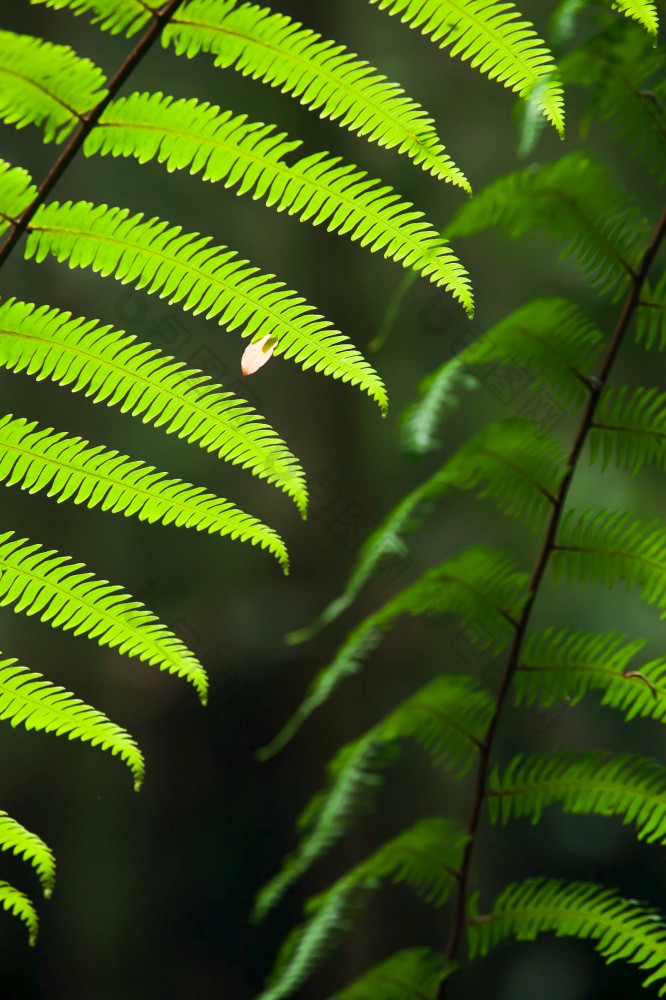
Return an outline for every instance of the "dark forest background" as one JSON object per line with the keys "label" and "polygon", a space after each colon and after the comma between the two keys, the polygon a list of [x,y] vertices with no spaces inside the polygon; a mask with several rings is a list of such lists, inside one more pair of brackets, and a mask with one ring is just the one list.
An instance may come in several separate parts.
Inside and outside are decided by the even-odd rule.
{"label": "dark forest background", "polygon": [[[421,280],[410,290],[386,347],[372,358],[389,389],[391,409],[386,421],[359,391],[277,359],[240,385],[241,338],[159,300],[55,263],[25,263],[16,252],[1,275],[0,294],[46,302],[123,327],[193,365],[250,399],[299,455],[309,476],[312,509],[306,524],[279,491],[193,447],[48,383],[0,372],[3,411],[32,417],[128,452],[231,499],[280,531],[290,548],[292,569],[286,580],[271,557],[233,542],[76,508],[8,489],[2,492],[2,527],[51,542],[142,599],[196,651],[211,672],[211,705],[203,710],[186,684],[6,609],[0,611],[1,650],[77,693],[131,731],[147,754],[147,779],[139,796],[120,762],[77,743],[0,727],[0,805],[51,844],[59,863],[54,899],[40,903],[41,933],[32,950],[18,921],[0,914],[0,997],[15,1000],[247,1000],[259,990],[283,936],[298,918],[302,901],[409,816],[465,810],[468,792],[408,750],[379,797],[378,809],[257,928],[247,921],[254,894],[294,843],[293,820],[322,780],[325,762],[337,747],[440,669],[492,671],[449,621],[402,623],[360,677],[346,683],[277,759],[258,765],[253,753],[275,733],[353,622],[433,560],[476,540],[515,547],[528,566],[538,540],[467,497],[448,499],[414,542],[411,559],[386,570],[337,625],[302,647],[286,647],[283,636],[311,620],[342,587],[361,541],[394,503],[493,414],[540,416],[565,444],[571,439],[571,417],[555,411],[530,382],[488,383],[464,399],[444,428],[442,454],[418,461],[400,455],[397,418],[423,377],[469,338],[536,294],[572,296],[609,331],[616,309],[597,301],[572,264],[557,262],[558,247],[536,232],[515,246],[493,231],[457,248],[473,279],[478,309],[473,327],[449,297]],[[78,156],[54,194],[124,205],[212,234],[304,294],[363,350],[377,332],[388,298],[403,274],[401,267],[223,189],[151,164]],[[362,0],[282,1],[273,5],[349,46],[404,86],[434,117],[448,151],[476,189],[519,165],[513,97]],[[408,160],[351,136],[280,93],[228,71],[215,70],[206,56],[189,61],[155,48],[126,86],[198,97],[280,126],[312,149],[332,149],[390,183],[443,226],[465,195],[426,176]],[[574,819],[552,811],[536,832],[525,823],[484,835],[475,876],[488,895],[515,876],[538,873],[606,881],[666,909],[663,849],[641,846],[619,820]],[[627,1000],[641,991],[635,973],[603,964],[584,944],[543,940],[500,952],[461,975],[456,994],[510,1000]],[[338,954],[299,996],[306,1000],[328,997],[358,970],[402,944],[442,942],[447,921],[396,890],[379,895]],[[663,756],[663,737],[656,724],[627,723],[593,706],[517,715],[505,721],[505,747],[614,746]],[[652,635],[655,654],[664,635],[655,615],[622,590],[583,593],[558,586],[539,604],[540,619]],[[86,19],[30,6],[26,0],[2,0],[0,26],[69,44],[112,74],[128,52],[128,40],[99,33]],[[612,469],[602,478],[585,464],[577,478],[574,501],[581,506],[627,506],[647,515],[663,508],[663,481],[647,470],[635,481]],[[594,126],[586,146],[609,160],[654,219],[660,194],[647,171],[613,142],[607,127]],[[57,152],[33,130],[2,127],[0,155],[41,179]],[[544,163],[580,146],[581,94],[568,94],[568,133],[564,143],[546,129],[530,158]],[[654,360],[628,344],[619,366],[624,381],[655,383]],[[3,856],[1,875],[35,895],[32,872]],[[544,34],[552,3],[519,4]]]}

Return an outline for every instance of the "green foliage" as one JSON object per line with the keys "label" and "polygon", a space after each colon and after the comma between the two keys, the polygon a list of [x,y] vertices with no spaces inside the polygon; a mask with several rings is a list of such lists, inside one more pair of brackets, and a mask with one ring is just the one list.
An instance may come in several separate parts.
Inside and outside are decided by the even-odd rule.
{"label": "green foliage", "polygon": [[[63,144],[44,180],[35,184],[23,166],[0,162],[0,267],[25,237],[24,257],[39,263],[47,258],[126,283],[274,348],[274,354],[362,388],[386,412],[387,396],[382,379],[350,341],[300,296],[210,235],[102,202],[74,201],[67,170],[78,152],[126,157],[218,182],[280,211],[344,236],[444,288],[471,313],[473,300],[469,279],[447,239],[387,183],[333,154],[312,150],[296,160],[301,139],[288,137],[279,125],[264,125],[191,97],[173,99],[160,91],[117,95],[153,44],[162,43],[165,59],[208,53],[218,67],[229,67],[292,96],[311,111],[366,140],[405,155],[434,178],[470,191],[468,181],[446,152],[432,118],[399,85],[352,52],[281,13],[234,0],[32,0],[62,13],[84,14],[103,31],[139,39],[108,82],[101,70],[68,46],[7,31],[0,32],[0,119],[18,128],[35,125],[45,142]],[[307,489],[301,465],[269,423],[243,400],[132,334],[48,304],[19,301],[8,294],[0,304],[0,366],[83,394],[234,463],[283,490],[306,515]],[[223,535],[267,548],[287,567],[286,547],[276,532],[232,503],[115,450],[35,421],[30,414],[0,416],[0,476],[6,484],[86,507]],[[205,699],[207,681],[203,666],[169,629],[117,585],[100,580],[71,558],[4,529],[0,539],[0,602],[188,679]],[[500,602],[512,603],[523,578],[503,555],[473,549],[415,583],[362,630],[315,694],[313,705],[348,672],[356,670],[366,652],[399,615],[454,610],[489,621],[495,645],[511,618]],[[125,730],[68,692],[8,657],[0,666],[1,717],[13,724],[83,740],[121,757],[140,784],[144,759]],[[516,33],[510,18],[480,11],[477,0],[460,5],[466,20],[465,52],[454,43],[450,51],[532,101],[539,82],[543,113],[561,128],[563,103],[551,53],[523,18]],[[455,485],[494,492],[482,467],[471,476],[461,463],[428,488],[436,495]],[[37,918],[27,898],[6,885],[2,904],[25,920],[33,937]],[[61,202],[49,200],[55,183],[65,187]],[[475,575],[490,568],[489,593]],[[409,736],[408,709],[396,729]],[[412,6],[404,19],[417,27]],[[433,746],[445,738],[433,732]]]}
{"label": "green foliage", "polygon": [[[361,547],[345,588],[312,623],[287,638],[300,643],[347,611],[386,559],[406,559],[409,534],[425,528],[453,490],[468,490],[538,533],[538,545],[499,552],[486,544],[469,547],[423,573],[351,628],[335,657],[316,675],[297,712],[260,757],[279,750],[382,640],[403,614],[428,618],[444,612],[477,655],[468,675],[453,674],[446,632],[436,651],[439,675],[338,751],[328,765],[326,782],[298,819],[298,844],[257,897],[254,916],[263,917],[293,882],[317,863],[374,806],[375,794],[408,739],[424,747],[434,767],[448,766],[456,780],[472,769],[472,784],[461,785],[452,807],[465,832],[453,873],[454,902],[447,912],[446,951],[436,959],[426,950],[399,951],[335,995],[342,997],[448,998],[465,939],[472,960],[505,940],[531,941],[541,932],[590,940],[607,963],[621,958],[637,966],[659,995],[666,993],[666,924],[650,906],[621,896],[613,887],[535,877],[508,885],[488,910],[480,909],[490,860],[476,866],[476,855],[492,840],[478,838],[484,818],[506,825],[527,817],[534,825],[548,822],[553,804],[576,817],[615,817],[634,829],[638,841],[666,841],[666,771],[661,763],[635,753],[591,747],[584,723],[565,730],[566,746],[548,751],[545,729],[534,748],[521,748],[524,714],[565,704],[572,710],[590,693],[626,719],[666,720],[666,660],[643,658],[648,638],[562,626],[549,585],[624,587],[666,616],[666,529],[662,522],[634,514],[629,491],[623,511],[606,508],[607,483],[594,478],[595,510],[577,507],[577,478],[586,455],[595,475],[665,471],[666,403],[659,361],[654,365],[655,383],[638,387],[615,376],[620,348],[631,337],[647,350],[665,350],[666,283],[657,268],[666,233],[666,217],[645,222],[631,190],[613,178],[605,164],[581,148],[554,162],[539,163],[496,180],[460,208],[443,233],[454,242],[498,225],[515,239],[540,229],[560,243],[580,267],[587,294],[607,300],[589,318],[576,303],[552,296],[533,299],[491,325],[421,382],[421,396],[403,415],[403,440],[411,456],[441,449],[439,428],[468,389],[482,414],[480,428],[403,497]],[[610,121],[620,139],[635,145],[650,174],[663,172],[663,51],[653,46],[657,11],[652,3],[610,3],[626,20],[608,10],[590,9],[585,39],[561,60],[563,80],[584,85],[590,98],[587,122]],[[354,878],[371,870],[360,863],[312,902],[314,917],[288,938],[263,999],[289,996],[339,941]],[[484,51],[480,34],[470,42],[465,33],[475,7],[498,29],[519,23],[512,4],[452,4],[444,0],[375,0],[465,58]],[[519,374],[545,393],[565,419],[554,436],[544,417],[490,419],[486,382],[494,372]],[[588,4],[569,0],[556,10],[559,43],[571,47],[576,16]],[[386,312],[392,323],[412,282],[411,276],[399,286]],[[336,909],[331,933],[318,918],[323,904]],[[547,58],[540,85],[558,80]],[[539,80],[522,90],[535,103]],[[293,975],[299,948],[309,955]],[[491,76],[497,63],[489,60],[481,67]],[[501,742],[507,724],[512,736]]]}

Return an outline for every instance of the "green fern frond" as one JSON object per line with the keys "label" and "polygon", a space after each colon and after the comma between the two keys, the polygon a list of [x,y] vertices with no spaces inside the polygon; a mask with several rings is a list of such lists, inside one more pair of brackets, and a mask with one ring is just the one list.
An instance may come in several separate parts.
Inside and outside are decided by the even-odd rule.
{"label": "green fern frond", "polygon": [[616,136],[624,142],[632,153],[640,157],[663,180],[665,174],[664,163],[666,159],[666,124],[664,114],[664,100],[666,96],[666,83],[663,78],[664,51],[654,49],[642,30],[627,25],[625,30],[595,35],[589,42],[577,49],[561,62],[561,72],[565,83],[582,86],[590,100],[581,130],[585,136],[591,122],[600,119],[612,122]]}
{"label": "green fern frond", "polygon": [[10,851],[32,865],[39,879],[46,899],[51,896],[55,880],[55,859],[51,850],[45,842],[35,834],[28,830],[4,811],[0,809],[0,851]]}
{"label": "green fern frond", "polygon": [[624,387],[603,394],[596,412],[590,439],[590,456],[592,462],[600,455],[604,470],[612,460],[635,475],[646,463],[666,471],[666,393],[654,388],[641,388],[634,390]]}
{"label": "green fern frond", "polygon": [[128,334],[57,309],[9,299],[0,306],[0,364],[13,371],[23,371],[40,379],[49,378],[60,385],[69,386],[73,392],[82,391],[96,402],[105,402],[166,430],[277,485],[292,497],[303,515],[307,506],[307,491],[302,467],[278,436],[245,401],[229,393],[220,392],[207,376]]}
{"label": "green fern frond", "polygon": [[490,423],[458,450],[448,464],[448,471],[454,486],[464,490],[474,490],[479,497],[490,497],[495,500],[500,511],[520,519],[532,529],[538,529],[544,518],[552,509],[565,468],[566,455],[538,424],[522,418],[507,418]]}
{"label": "green fern frond", "polygon": [[222,498],[178,479],[167,479],[165,473],[116,451],[92,445],[84,439],[42,427],[36,423],[7,415],[0,417],[0,481],[9,486],[18,485],[32,494],[46,489],[49,496],[56,496],[59,502],[71,499],[74,503],[135,517],[151,523],[173,524],[237,539],[266,549],[278,559],[284,569],[288,572],[288,556],[283,542],[274,531]]}
{"label": "green fern frond", "polygon": [[652,34],[657,34],[659,25],[658,13],[656,5],[653,0],[611,0],[612,6],[627,16],[636,20]]}
{"label": "green fern frond", "polygon": [[330,1000],[436,1000],[441,981],[453,972],[454,967],[450,965],[445,968],[444,955],[427,948],[413,948],[398,952],[368,971],[340,992],[335,994]]}
{"label": "green fern frond", "polygon": [[68,8],[76,15],[84,14],[91,14],[92,22],[99,25],[102,30],[107,30],[113,33],[125,33],[128,37],[134,34],[144,26],[152,16],[151,11],[159,9],[161,5],[156,0],[152,5],[146,0],[29,0],[34,4],[42,4],[57,10]]}
{"label": "green fern frond", "polygon": [[590,510],[580,514],[572,510],[564,518],[552,557],[552,566],[555,579],[565,574],[569,581],[578,583],[593,582],[613,586],[617,580],[625,581],[627,589],[637,584],[642,587],[641,598],[650,604],[656,604],[663,612],[662,617],[666,617],[666,529],[658,522],[635,519],[629,513]]}
{"label": "green fern frond", "polygon": [[177,100],[159,93],[136,93],[112,103],[101,118],[100,125],[88,136],[83,150],[89,155],[133,156],[143,163],[158,158],[171,171],[184,168],[208,181],[225,181],[225,187],[238,187],[238,194],[250,194],[278,210],[347,236],[373,252],[379,252],[409,268],[416,269],[436,285],[446,287],[471,312],[472,298],[468,275],[446,243],[410,202],[403,201],[392,188],[339,158],[319,151],[288,165],[284,158],[301,144],[270,126],[246,121],[246,115],[235,116],[213,105],[192,100]]}
{"label": "green fern frond", "polygon": [[205,671],[194,655],[139,602],[126,595],[119,586],[110,584],[85,570],[84,566],[28,540],[18,538],[10,531],[0,535],[0,606],[14,605],[13,610],[39,616],[41,620],[64,630],[73,630],[75,635],[86,634],[100,644],[116,648],[123,654],[134,656],[191,682],[205,703],[208,682]]}
{"label": "green fern frond", "polygon": [[651,760],[629,755],[611,755],[602,751],[579,753],[567,751],[515,757],[501,776],[497,767],[490,772],[488,786],[488,808],[492,821],[506,823],[512,818],[529,817],[534,825],[540,820],[543,810],[555,802],[567,813],[621,816],[623,823],[635,825],[638,838],[653,842],[666,843],[666,770]]}
{"label": "green fern frond", "polygon": [[279,956],[268,987],[257,1000],[281,1000],[302,984],[334,946],[341,931],[347,930],[352,915],[363,905],[363,900],[385,880],[406,884],[434,906],[440,906],[445,902],[454,886],[467,835],[453,822],[438,817],[421,821],[385,845],[350,871],[331,887],[307,903],[307,912],[312,918],[288,938]]}
{"label": "green fern frond", "polygon": [[454,614],[466,624],[473,620],[478,627],[477,641],[484,647],[499,651],[505,646],[525,598],[527,575],[516,570],[510,557],[502,552],[480,545],[469,548],[430,570],[369,616],[351,632],[331,663],[316,676],[299,708],[277,736],[262,752],[270,757],[285,745],[315,709],[323,704],[345,678],[358,672],[364,660],[379,643],[384,633],[393,626],[399,617],[445,614]]}
{"label": "green fern frond", "polygon": [[407,407],[401,415],[401,439],[404,450],[409,454],[422,455],[441,446],[441,442],[435,436],[444,414],[450,412],[458,403],[460,393],[477,388],[479,384],[477,379],[466,373],[460,360],[457,356],[443,365],[421,382],[418,390],[421,398]]}
{"label": "green fern frond", "polygon": [[528,96],[545,77],[549,78],[539,102],[540,110],[562,136],[564,129],[564,108],[562,88],[555,72],[556,68],[552,54],[527,20],[517,20],[522,16],[513,3],[472,0],[462,3],[458,0],[369,0],[381,9],[388,9],[390,14],[400,16],[401,21],[429,36],[441,48],[450,47],[450,54],[470,62],[471,66],[523,97]]}
{"label": "green fern frond", "polygon": [[211,246],[209,237],[183,233],[181,228],[156,219],[145,220],[141,214],[131,216],[129,210],[84,202],[52,203],[38,210],[30,226],[25,255],[41,262],[49,253],[61,261],[68,260],[70,267],[87,267],[153,293],[196,314],[201,313],[232,330],[243,326],[242,335],[256,340],[269,336],[276,338],[275,354],[295,359],[302,366],[360,386],[385,410],[387,405],[386,391],[379,377],[348,340],[310,307],[302,298],[225,247]]}
{"label": "green fern frond", "polygon": [[28,897],[13,886],[6,882],[0,880],[0,906],[23,921],[28,931],[30,945],[34,945],[36,941],[38,932],[38,916],[32,903]]}
{"label": "green fern frond", "polygon": [[42,675],[28,671],[25,667],[18,665],[15,659],[0,660],[0,720],[9,721],[13,727],[21,726],[29,730],[49,732],[86,742],[121,758],[131,771],[134,781],[134,788],[138,791],[143,780],[145,767],[142,753],[130,735],[100,712],[81,701],[68,691],[47,681]]}
{"label": "green fern frond", "polygon": [[467,676],[446,675],[436,679],[409,698],[357,740],[341,748],[327,766],[328,777],[327,786],[315,795],[300,816],[297,824],[302,833],[297,849],[284,859],[281,869],[259,892],[253,912],[253,919],[261,920],[283,895],[287,888],[348,831],[355,819],[371,808],[374,792],[381,782],[381,771],[396,755],[398,741],[411,738],[418,742],[437,764],[445,761],[459,773],[464,773],[471,765],[492,713],[492,701],[489,694]]}
{"label": "green fern frond", "polygon": [[646,282],[636,315],[636,327],[635,336],[636,342],[641,343],[648,349],[654,348],[659,351],[666,351],[666,271],[664,271],[653,288]]}
{"label": "green fern frond", "polygon": [[0,235],[6,231],[31,203],[37,194],[37,189],[32,182],[30,174],[21,167],[13,167],[7,162],[0,158]]}
{"label": "green fern frond", "polygon": [[533,167],[505,176],[492,183],[459,209],[444,234],[452,240],[472,235],[493,226],[501,226],[513,240],[534,229],[544,228],[552,237],[567,241],[563,256],[572,255],[593,285],[603,292],[621,293],[638,266],[648,235],[646,222],[640,215],[635,204],[612,179],[609,170],[599,161],[583,153],[572,153],[558,161],[539,168]]}
{"label": "green fern frond", "polygon": [[457,451],[448,462],[403,499],[361,546],[355,565],[343,592],[309,625],[287,636],[287,641],[296,644],[307,640],[338,617],[348,608],[382,562],[403,555],[407,550],[402,535],[419,529],[431,504],[453,489],[474,490],[479,497],[492,497],[502,512],[520,518],[533,528],[538,528],[543,515],[550,509],[564,469],[565,456],[559,447],[533,422],[519,418],[509,418],[491,423]]}
{"label": "green fern frond", "polygon": [[0,31],[0,119],[19,128],[31,123],[44,128],[44,142],[62,141],[84,114],[93,108],[105,95],[105,76],[89,59],[80,57],[68,46],[56,45],[28,35],[19,35],[9,31]]}
{"label": "green fern frond", "polygon": [[515,678],[515,703],[548,707],[563,701],[575,705],[590,689],[603,692],[601,703],[622,712],[628,720],[640,716],[666,722],[666,660],[662,659],[638,665],[633,662],[646,643],[641,639],[629,642],[617,633],[589,633],[548,628],[542,632],[535,632],[528,635]]}
{"label": "green fern frond", "polygon": [[[552,932],[558,937],[574,937],[593,941],[595,948],[608,963],[621,958],[650,973],[642,985],[647,986],[666,978],[666,926],[655,911],[619,895],[616,891],[588,883],[564,883],[556,880],[532,879],[521,883],[510,884],[497,899],[491,912],[479,915],[476,902],[471,905],[467,931],[470,956],[485,955],[490,949],[508,938],[524,941],[534,940],[539,933]],[[666,992],[666,985],[662,984],[658,992],[659,997]]]}
{"label": "green fern frond", "polygon": [[438,178],[468,187],[467,181],[448,156],[438,137],[432,120],[421,107],[373,67],[340,44],[326,39],[283,14],[249,3],[235,4],[235,0],[191,0],[181,7],[162,33],[162,44],[174,46],[176,53],[192,57],[201,52],[211,53],[218,67],[233,67],[242,73],[290,94],[308,108],[379,145],[404,153],[425,170]]}
{"label": "green fern frond", "polygon": [[469,369],[496,363],[528,367],[538,385],[546,383],[564,407],[573,401],[578,404],[589,395],[588,377],[596,368],[596,363],[603,344],[603,337],[578,307],[564,299],[552,298],[539,298],[527,303],[493,326],[474,342],[457,355],[459,363]]}

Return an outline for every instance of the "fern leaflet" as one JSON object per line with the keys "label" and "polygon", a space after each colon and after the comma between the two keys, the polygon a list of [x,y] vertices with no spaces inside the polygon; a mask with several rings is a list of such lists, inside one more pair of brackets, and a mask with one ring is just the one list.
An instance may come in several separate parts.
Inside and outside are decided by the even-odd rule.
{"label": "fern leaflet", "polygon": [[638,839],[666,842],[666,771],[653,761],[630,755],[610,755],[602,751],[579,753],[569,751],[515,757],[501,776],[497,768],[490,772],[488,790],[488,807],[491,820],[506,823],[512,818],[529,816],[534,825],[538,822],[544,809],[554,803],[559,803],[565,812],[584,815],[592,813],[606,816],[621,815],[624,824],[636,825]]}
{"label": "fern leaflet", "polygon": [[60,502],[69,499],[76,503],[137,517],[150,523],[174,524],[234,538],[265,548],[279,560],[284,569],[288,571],[288,556],[283,542],[275,532],[227,501],[178,479],[166,479],[166,474],[144,463],[100,446],[92,447],[84,439],[41,427],[36,423],[9,416],[0,417],[0,480],[33,493],[46,490]]}
{"label": "fern leaflet", "polygon": [[564,108],[562,87],[555,73],[555,64],[552,55],[529,22],[517,20],[520,16],[513,3],[473,0],[463,3],[458,0],[369,0],[381,9],[388,9],[390,14],[399,15],[402,21],[430,36],[441,48],[450,47],[451,55],[470,61],[471,65],[523,97],[527,96],[546,78],[545,87],[539,98],[539,109],[562,135],[564,130]]}
{"label": "fern leaflet", "polygon": [[57,45],[26,35],[20,35],[7,31],[0,31],[0,119],[19,128],[31,123],[44,128],[44,142],[62,141],[82,116],[96,105],[106,95],[104,74],[90,60],[77,56],[69,46]]}
{"label": "fern leaflet", "polygon": [[281,870],[259,891],[253,912],[254,919],[259,920],[276,904],[290,885],[347,832],[356,817],[369,809],[375,788],[381,783],[381,771],[396,755],[398,742],[407,738],[415,739],[428,753],[436,764],[445,761],[463,774],[471,764],[492,712],[490,695],[468,677],[447,675],[438,678],[409,698],[357,740],[340,749],[328,766],[328,783],[325,789],[316,794],[300,816],[297,824],[303,835],[295,851],[285,858]]}
{"label": "fern leaflet", "polygon": [[0,850],[9,851],[25,860],[31,864],[39,878],[45,897],[49,898],[52,894],[55,878],[55,860],[52,852],[42,839],[27,829],[11,817],[4,811],[0,809]]}
{"label": "fern leaflet", "polygon": [[591,462],[600,454],[604,470],[612,459],[634,475],[647,463],[666,471],[666,394],[654,388],[631,390],[624,386],[603,394],[596,414],[590,439],[590,450]]}
{"label": "fern leaflet", "polygon": [[209,237],[183,233],[181,228],[156,219],[145,220],[141,214],[130,217],[129,210],[82,202],[53,203],[38,210],[29,228],[25,257],[43,260],[49,252],[59,260],[68,260],[71,267],[88,267],[168,299],[169,303],[181,303],[195,314],[201,313],[232,330],[243,326],[243,334],[257,340],[270,335],[278,340],[275,352],[325,374],[362,387],[385,411],[387,404],[386,392],[380,378],[341,332],[337,332],[302,299],[271,276],[262,273],[225,247],[211,247]]}
{"label": "fern leaflet", "polygon": [[38,919],[37,914],[32,903],[26,895],[7,882],[0,881],[0,906],[22,920],[26,926],[29,936],[29,944],[34,945],[37,939],[38,927]]}
{"label": "fern leaflet", "polygon": [[130,37],[143,27],[151,17],[151,11],[158,10],[161,5],[156,2],[151,4],[146,0],[31,0],[31,3],[42,4],[57,10],[68,8],[77,16],[84,13],[92,15],[92,22],[98,24],[101,29],[116,33],[123,33]]}
{"label": "fern leaflet", "polygon": [[28,540],[16,538],[11,530],[0,535],[0,606],[14,605],[14,610],[37,616],[51,625],[96,639],[99,644],[110,646],[184,678],[192,683],[202,700],[206,700],[207,680],[204,669],[191,652],[146,609],[123,592],[119,586],[110,584],[85,571],[84,566]]}
{"label": "fern leaflet", "polygon": [[442,979],[454,970],[451,966],[444,968],[444,960],[442,954],[425,948],[413,948],[396,953],[364,974],[340,992],[335,994],[330,1000],[436,1000],[437,992]]}
{"label": "fern leaflet", "polygon": [[[557,880],[534,879],[521,883],[509,885],[497,899],[491,913],[480,915],[474,901],[468,922],[468,941],[471,955],[484,954],[508,937],[520,940],[533,940],[539,933],[552,932],[558,937],[572,936],[593,941],[596,949],[608,963],[621,957],[650,973],[643,983],[645,987],[666,977],[666,927],[655,912],[623,898],[615,891],[587,883],[563,883]],[[659,995],[666,993],[666,985],[660,985]]]}
{"label": "fern leaflet", "polygon": [[25,667],[18,665],[15,659],[0,660],[0,719],[9,721],[14,728],[20,725],[29,730],[51,732],[87,742],[120,757],[129,768],[133,776],[135,790],[139,791],[144,775],[144,762],[142,753],[130,735],[100,712],[81,701],[68,691],[47,681],[42,675],[28,671]]}

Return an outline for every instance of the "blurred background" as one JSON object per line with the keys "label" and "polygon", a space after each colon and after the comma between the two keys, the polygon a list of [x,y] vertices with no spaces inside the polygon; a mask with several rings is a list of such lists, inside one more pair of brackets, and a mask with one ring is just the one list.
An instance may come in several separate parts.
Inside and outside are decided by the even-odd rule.
{"label": "blurred background", "polygon": [[[3,410],[103,442],[227,497],[280,531],[291,552],[291,575],[286,579],[269,555],[231,541],[113,516],[3,488],[2,527],[55,546],[144,601],[196,652],[211,673],[210,705],[203,710],[189,686],[156,670],[2,608],[1,651],[68,688],[128,729],[146,752],[147,778],[138,796],[122,763],[85,745],[0,726],[0,806],[48,841],[58,857],[58,881],[52,901],[39,901],[41,937],[31,950],[20,922],[0,913],[0,997],[14,1000],[247,1000],[259,991],[283,936],[299,918],[303,901],[411,819],[440,812],[464,817],[469,806],[470,783],[453,781],[409,747],[388,773],[375,810],[256,928],[247,919],[254,895],[295,842],[294,819],[323,781],[325,763],[342,743],[365,730],[400,699],[443,670],[493,676],[495,669],[448,620],[401,622],[355,679],[347,681],[277,758],[259,765],[254,753],[276,733],[352,625],[433,562],[477,540],[512,548],[526,568],[532,565],[539,538],[466,496],[447,498],[412,540],[411,557],[385,569],[339,622],[303,646],[286,646],[285,634],[306,624],[342,589],[362,540],[394,504],[492,416],[537,416],[567,448],[576,416],[555,411],[543,391],[526,382],[482,387],[464,398],[443,429],[441,453],[416,461],[400,454],[397,418],[427,373],[501,317],[538,294],[571,296],[609,333],[618,309],[596,299],[572,263],[557,261],[560,248],[537,231],[516,245],[492,231],[455,248],[472,275],[478,309],[473,326],[449,296],[420,279],[405,299],[390,339],[371,360],[387,384],[392,408],[386,420],[360,391],[277,359],[240,385],[241,337],[91,272],[23,261],[17,251],[3,270],[0,294],[65,308],[137,334],[249,399],[291,446],[308,472],[312,506],[306,523],[279,491],[158,430],[48,383],[0,371]],[[57,199],[84,198],[161,216],[229,245],[300,292],[363,350],[377,333],[388,299],[403,273],[398,264],[185,174],[168,175],[161,166],[78,155],[53,194]],[[421,35],[360,0],[283,0],[273,6],[346,45],[396,81],[433,116],[448,152],[476,189],[519,165],[513,96],[440,52]],[[598,880],[666,909],[663,849],[640,845],[620,820],[565,817],[553,808],[536,829],[525,823],[483,833],[473,879],[487,905],[508,880],[534,874]],[[155,48],[122,91],[149,89],[211,101],[304,138],[305,150],[329,149],[381,177],[443,226],[466,196],[432,179],[402,157],[366,143],[309,113],[291,98],[230,71],[216,70],[206,55],[189,60]],[[640,993],[640,976],[621,965],[606,969],[590,947],[575,942],[545,940],[504,949],[462,971],[452,995],[522,1000],[620,1000]],[[402,945],[443,943],[449,915],[424,908],[407,891],[385,890],[374,899],[343,946],[298,996],[308,1000],[327,997],[365,967]],[[613,747],[663,757],[663,736],[656,723],[624,722],[591,699],[573,709],[507,714],[497,760],[523,747]],[[585,593],[559,585],[541,595],[535,620],[650,637],[648,656],[663,652],[664,631],[656,613],[621,588]],[[85,18],[7,0],[0,6],[0,26],[71,45],[112,75],[129,50],[128,40],[99,32]],[[648,469],[635,479],[611,468],[605,475],[583,462],[571,501],[586,506],[627,507],[653,516],[663,509],[663,479]],[[654,223],[661,195],[650,173],[597,124],[583,145],[609,160]],[[41,179],[57,154],[33,129],[2,128],[2,156]],[[570,92],[566,140],[545,129],[529,161],[542,164],[580,147],[581,94]],[[627,342],[614,381],[664,385],[660,362]],[[39,890],[28,866],[2,855],[2,875],[35,898]],[[553,5],[525,1],[519,6],[544,34]]]}

